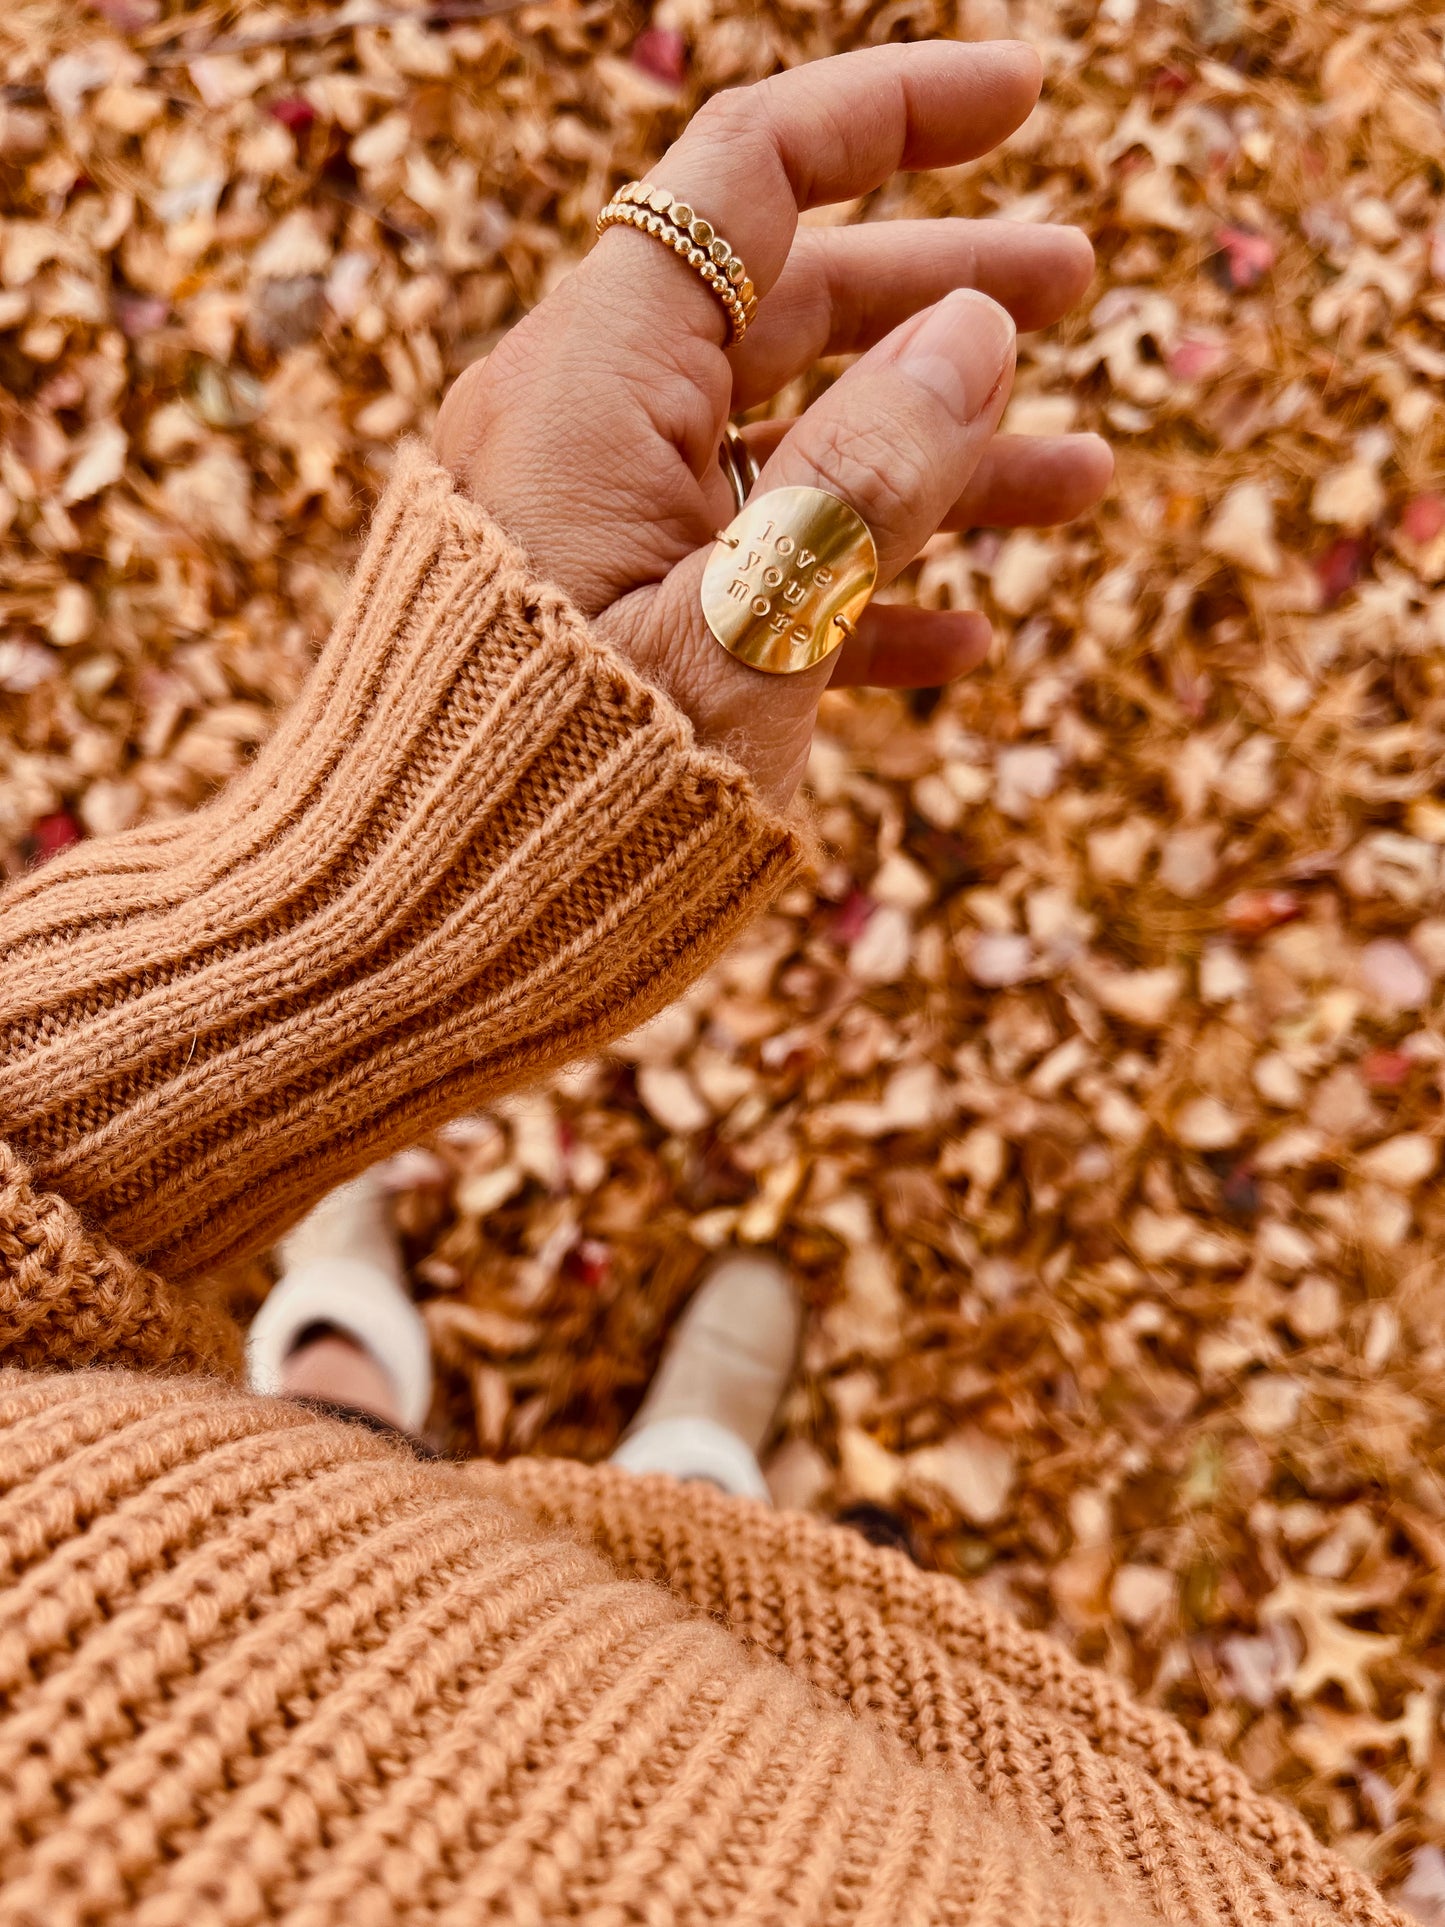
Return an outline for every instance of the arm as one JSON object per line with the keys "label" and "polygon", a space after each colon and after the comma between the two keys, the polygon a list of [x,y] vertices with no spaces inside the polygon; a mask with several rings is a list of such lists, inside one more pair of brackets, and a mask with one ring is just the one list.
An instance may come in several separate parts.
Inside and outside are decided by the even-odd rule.
{"label": "arm", "polygon": [[39,1183],[55,1189],[138,1258],[183,1279],[270,1241],[323,1190],[466,1107],[630,1028],[693,979],[799,861],[798,834],[759,801],[746,774],[696,742],[689,722],[599,641],[561,594],[536,580],[516,547],[417,449],[404,451],[335,631],[306,690],[250,772],[187,823],[77,847],[0,898],[0,1131]]}
{"label": "arm", "polygon": [[271,1239],[328,1186],[448,1115],[636,1024],[699,972],[800,861],[799,836],[785,818],[826,684],[935,685],[973,664],[988,641],[982,616],[875,603],[837,654],[799,675],[761,676],[717,646],[697,594],[713,531],[732,514],[716,452],[730,413],[765,401],[823,355],[866,351],[803,416],[750,430],[765,463],[759,489],[804,483],[837,494],[869,524],[886,584],[942,525],[1067,518],[1098,497],[1110,463],[1096,437],[995,438],[1012,371],[1014,326],[1050,323],[1083,291],[1092,255],[1081,235],[1036,226],[947,221],[800,230],[800,209],[868,194],[900,167],[953,166],[1011,132],[1033,105],[1040,70],[1026,48],[933,42],[850,53],[711,101],[658,166],[672,189],[696,196],[745,259],[764,301],[744,340],[729,349],[721,304],[676,254],[621,226],[453,389],[437,424],[442,468],[404,453],[339,624],[304,695],[248,774],[194,817],[74,850],[0,899],[0,1218],[0,1353],[13,1358],[196,1358],[201,1311],[179,1282]]}

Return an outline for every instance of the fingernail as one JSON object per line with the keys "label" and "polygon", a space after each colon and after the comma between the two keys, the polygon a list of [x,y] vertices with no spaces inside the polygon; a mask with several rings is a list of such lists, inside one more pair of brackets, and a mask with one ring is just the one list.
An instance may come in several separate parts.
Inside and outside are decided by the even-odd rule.
{"label": "fingernail", "polygon": [[973,290],[955,290],[926,313],[900,347],[899,363],[913,379],[935,394],[959,423],[970,423],[983,411],[1013,359],[1015,328],[1008,313],[991,299]]}

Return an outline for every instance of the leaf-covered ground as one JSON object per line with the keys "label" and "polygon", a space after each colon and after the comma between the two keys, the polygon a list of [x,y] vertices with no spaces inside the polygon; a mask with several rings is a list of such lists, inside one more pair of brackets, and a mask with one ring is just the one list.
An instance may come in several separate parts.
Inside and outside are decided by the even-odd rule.
{"label": "leaf-covered ground", "polygon": [[781,1498],[828,1511],[866,1498],[906,1519],[927,1562],[963,1576],[1174,1710],[1432,1919],[1445,1920],[1445,1282],[1441,1254],[1445,758],[1445,66],[1439,5],[1266,0],[888,0],[748,7],[743,0],[661,0],[651,19],[605,1],[485,10],[11,0],[0,31],[0,853],[10,872],[70,840],[190,806],[243,761],[306,671],[398,435],[427,427],[446,381],[575,263],[610,187],[646,167],[706,91],[847,45],[940,32],[1032,38],[1049,64],[1044,105],[1000,156],[826,212],[825,221],[947,211],[1077,221],[1096,239],[1101,272],[1077,318],[1023,347],[1011,427],[1099,426],[1119,450],[1118,487],[1099,516],[1074,530],[940,538],[904,592],[993,614],[995,656],[969,684],[938,698],[829,698],[810,778],[829,858],[690,1000],[608,1057],[408,1155],[391,1172],[457,1449],[606,1454],[708,1252],[733,1239],[778,1245],[797,1269],[811,1307],[804,1362],[772,1470]]}

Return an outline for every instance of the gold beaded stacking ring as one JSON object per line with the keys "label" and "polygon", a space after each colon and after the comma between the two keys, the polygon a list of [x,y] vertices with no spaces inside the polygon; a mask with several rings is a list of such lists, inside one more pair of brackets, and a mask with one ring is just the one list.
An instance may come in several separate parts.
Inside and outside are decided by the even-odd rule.
{"label": "gold beaded stacking ring", "polygon": [[599,235],[611,226],[626,225],[659,239],[700,275],[723,306],[729,321],[728,346],[741,342],[757,308],[757,294],[741,260],[728,243],[695,210],[664,189],[635,180],[620,189],[599,214],[595,227]]}

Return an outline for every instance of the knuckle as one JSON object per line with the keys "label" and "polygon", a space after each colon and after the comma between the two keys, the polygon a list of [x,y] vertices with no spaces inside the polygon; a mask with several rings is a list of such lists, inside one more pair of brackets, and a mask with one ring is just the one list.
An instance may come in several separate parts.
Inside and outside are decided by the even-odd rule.
{"label": "knuckle", "polygon": [[439,409],[433,439],[440,452],[458,448],[467,434],[483,377],[483,361],[470,363],[455,380],[446,393]]}
{"label": "knuckle", "polygon": [[433,432],[433,444],[439,460],[456,474],[464,476],[491,434],[503,410],[508,386],[492,354],[470,364],[451,386],[443,400]]}
{"label": "knuckle", "polygon": [[704,102],[694,120],[710,129],[734,131],[755,126],[760,117],[761,95],[766,82],[747,85],[735,85],[718,90]]}
{"label": "knuckle", "polygon": [[833,258],[833,250],[819,241],[815,232],[800,227],[778,281],[768,293],[772,319],[782,315],[789,340],[805,346],[808,357],[843,351],[830,345],[847,337],[856,303],[856,278]]}
{"label": "knuckle", "polygon": [[618,370],[614,377],[638,417],[648,422],[664,441],[677,441],[688,447],[700,445],[712,435],[718,412],[708,395],[686,373],[673,364],[660,360],[656,367]]}
{"label": "knuckle", "polygon": [[916,518],[915,500],[918,493],[919,455],[899,435],[875,426],[857,426],[834,419],[821,426],[819,438],[809,449],[809,459],[824,486],[852,505],[869,525],[882,546],[906,541]]}
{"label": "knuckle", "polygon": [[684,137],[690,144],[695,138],[706,151],[709,164],[757,183],[774,181],[780,170],[771,81],[764,80],[747,86],[729,88],[711,96],[695,116]]}

